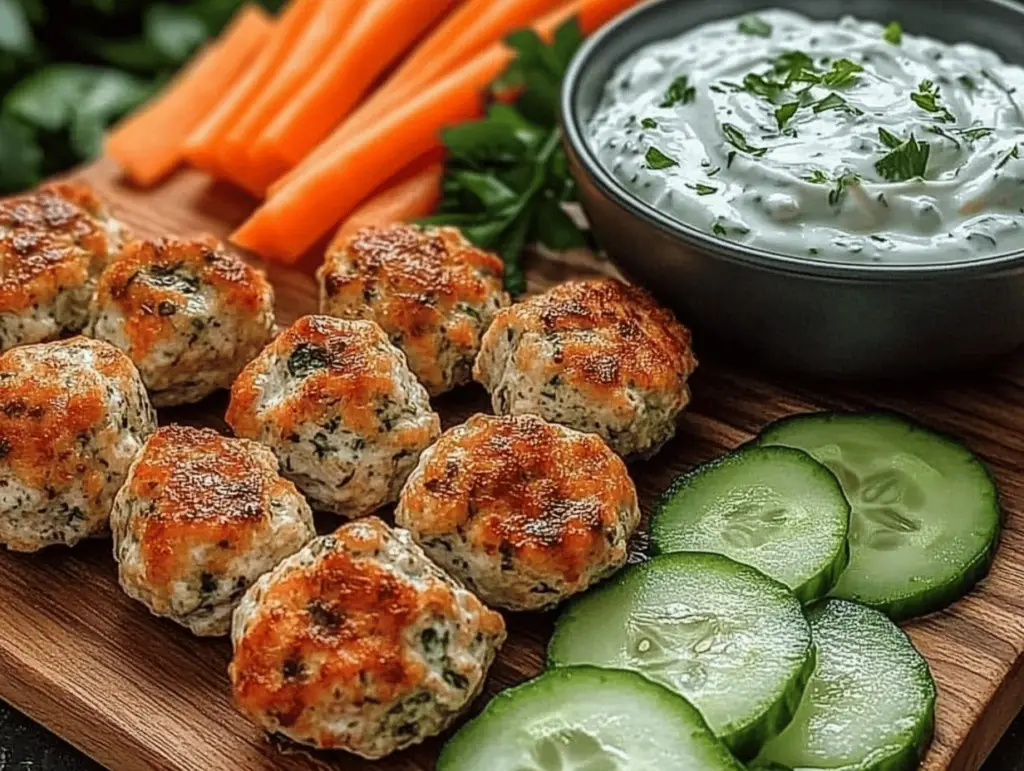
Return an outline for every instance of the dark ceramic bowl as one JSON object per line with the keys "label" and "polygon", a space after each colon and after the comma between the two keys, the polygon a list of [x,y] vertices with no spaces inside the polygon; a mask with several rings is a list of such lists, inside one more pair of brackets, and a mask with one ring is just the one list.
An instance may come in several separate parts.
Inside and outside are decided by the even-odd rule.
{"label": "dark ceramic bowl", "polygon": [[1024,6],[1005,0],[776,0],[767,3],[748,0],[659,0],[626,14],[589,40],[574,60],[563,84],[562,115],[565,141],[584,204],[597,239],[625,274],[654,291],[703,337],[716,339],[730,354],[757,359],[772,366],[830,377],[902,377],[969,365],[1008,352],[1024,343],[1024,252],[938,264],[887,265],[826,262],[776,254],[723,241],[667,216],[634,196],[604,169],[585,139],[583,128],[598,105],[607,79],[622,60],[646,44],[675,36],[704,23],[773,7],[789,9],[817,19],[836,19],[845,14],[886,23],[898,18],[907,32],[951,42],[972,42],[994,50],[1009,62],[1024,62]]}

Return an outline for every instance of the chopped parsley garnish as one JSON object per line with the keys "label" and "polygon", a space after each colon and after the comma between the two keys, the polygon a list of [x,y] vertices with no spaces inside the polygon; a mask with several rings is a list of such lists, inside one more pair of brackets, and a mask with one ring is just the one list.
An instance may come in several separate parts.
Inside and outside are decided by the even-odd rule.
{"label": "chopped parsley garnish", "polygon": [[961,148],[961,144],[959,140],[944,129],[939,126],[928,126],[926,131],[942,137],[950,141],[956,146],[958,150]]}
{"label": "chopped parsley garnish", "polygon": [[696,89],[689,85],[689,81],[687,75],[681,75],[673,80],[666,91],[663,101],[660,106],[665,108],[674,106],[679,103],[686,104],[693,102],[696,97]]}
{"label": "chopped parsley garnish", "polygon": [[975,80],[968,75],[965,74],[958,77],[958,82],[965,88],[969,90],[977,90],[977,84]]}
{"label": "chopped parsley garnish", "polygon": [[767,152],[767,148],[750,146],[742,132],[735,125],[724,122],[722,126],[727,142],[741,151],[749,154],[754,157],[761,157]]}
{"label": "chopped parsley garnish", "polygon": [[800,106],[800,102],[789,102],[778,107],[775,111],[775,117],[780,131],[785,129],[787,123],[796,113]]}
{"label": "chopped parsley garnish", "polygon": [[721,223],[715,222],[712,227],[712,232],[716,235],[723,237],[727,235],[728,231]]}
{"label": "chopped parsley garnish", "polygon": [[711,195],[717,192],[718,188],[708,185],[700,183],[694,184],[687,184],[687,187],[693,189],[701,196]]}
{"label": "chopped parsley garnish", "polygon": [[738,25],[738,30],[742,33],[747,35],[767,38],[771,36],[773,30],[772,26],[756,15],[753,15],[742,18]]}
{"label": "chopped parsley garnish", "polygon": [[846,192],[849,187],[860,183],[861,179],[859,175],[853,172],[849,172],[838,177],[836,181],[836,187],[829,192],[828,201],[830,205],[835,206],[842,200]]}
{"label": "chopped parsley garnish", "polygon": [[829,182],[829,176],[819,169],[816,169],[811,172],[810,177],[804,178],[808,181],[815,184],[825,184]]}
{"label": "chopped parsley garnish", "polygon": [[677,166],[678,162],[657,148],[652,146],[647,151],[645,155],[645,160],[648,168],[652,170],[661,170],[672,167]]}
{"label": "chopped parsley garnish", "polygon": [[902,42],[903,33],[901,24],[897,21],[891,21],[885,28],[883,32],[883,39],[890,44],[899,46]]}
{"label": "chopped parsley garnish", "polygon": [[831,88],[842,88],[854,84],[859,78],[858,73],[865,71],[862,66],[844,58],[834,62],[831,69],[821,77],[821,84]]}
{"label": "chopped parsley garnish", "polygon": [[976,141],[990,136],[994,133],[994,129],[985,127],[975,127],[977,128],[963,129],[957,129],[956,131],[962,136],[969,141]]}
{"label": "chopped parsley garnish", "polygon": [[919,142],[912,133],[910,138],[895,147],[888,153],[875,163],[875,169],[885,180],[892,182],[900,182],[925,176],[930,153],[930,145],[925,142]]}
{"label": "chopped parsley garnish", "polygon": [[748,73],[744,78],[743,84],[746,91],[762,97],[770,101],[774,101],[784,90],[784,84],[777,83],[761,75],[753,73]]}
{"label": "chopped parsley garnish", "polygon": [[848,103],[843,97],[833,92],[824,98],[813,104],[812,110],[817,114],[828,111],[834,110],[846,112],[855,115],[861,115],[862,111]]}
{"label": "chopped parsley garnish", "polygon": [[708,177],[713,177],[721,171],[721,167],[716,167],[709,169],[706,173]]}
{"label": "chopped parsley garnish", "polygon": [[911,94],[911,99],[922,109],[935,115],[939,121],[954,123],[956,119],[948,109],[939,103],[940,95],[940,89],[931,80],[923,80],[919,85],[917,92]]}
{"label": "chopped parsley garnish", "polygon": [[904,142],[899,137],[884,128],[880,127],[878,130],[879,136],[881,140],[888,148],[893,149],[898,147]]}
{"label": "chopped parsley garnish", "polygon": [[648,117],[642,119],[641,124],[642,128],[647,129],[654,129],[658,127],[658,123],[653,119]]}
{"label": "chopped parsley garnish", "polygon": [[1012,159],[1019,159],[1019,145],[1015,144],[1012,150],[1008,152],[1006,156],[1002,159],[996,167],[997,170],[1002,168]]}

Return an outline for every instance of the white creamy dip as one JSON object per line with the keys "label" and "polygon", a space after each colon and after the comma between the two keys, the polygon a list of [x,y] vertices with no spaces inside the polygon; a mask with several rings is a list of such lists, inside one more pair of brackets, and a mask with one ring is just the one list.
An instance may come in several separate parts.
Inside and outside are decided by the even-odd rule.
{"label": "white creamy dip", "polygon": [[645,47],[620,65],[607,85],[602,103],[587,127],[588,138],[604,165],[630,190],[658,210],[709,233],[778,253],[849,262],[925,263],[1007,253],[1024,248],[1024,68],[1004,63],[997,54],[970,44],[951,45],[902,33],[898,26],[848,19],[820,23],[790,12],[776,10],[701,26],[678,38]]}

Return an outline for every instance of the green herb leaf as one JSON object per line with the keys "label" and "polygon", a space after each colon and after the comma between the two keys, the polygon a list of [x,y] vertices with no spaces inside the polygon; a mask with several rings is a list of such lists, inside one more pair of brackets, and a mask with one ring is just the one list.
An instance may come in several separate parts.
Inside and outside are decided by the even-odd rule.
{"label": "green herb leaf", "polygon": [[901,24],[897,21],[891,21],[885,28],[883,34],[883,39],[890,44],[899,46],[902,42],[903,33]]}
{"label": "green herb leaf", "polygon": [[696,92],[695,88],[689,85],[688,77],[685,75],[680,75],[674,79],[666,91],[664,98],[660,106],[664,108],[672,107],[679,103],[686,104],[693,102],[696,96]]}
{"label": "green herb leaf", "polygon": [[879,136],[884,145],[890,148],[895,148],[900,146],[904,142],[899,137],[884,128],[880,127],[878,130]]}
{"label": "green herb leaf", "polygon": [[767,153],[767,148],[751,146],[747,141],[741,130],[733,124],[723,122],[722,127],[727,142],[739,150],[748,154],[754,157],[761,157]]}
{"label": "green herb leaf", "polygon": [[773,29],[771,25],[758,16],[754,15],[750,15],[741,19],[738,25],[739,32],[747,35],[767,38],[771,36]]}
{"label": "green herb leaf", "polygon": [[204,22],[191,7],[159,3],[151,6],[147,9],[143,22],[145,39],[171,64],[179,64],[185,61],[209,35],[210,31]]}
{"label": "green herb leaf", "polygon": [[815,184],[827,184],[830,179],[826,173],[818,169],[814,169],[809,176],[805,178],[808,181]]}
{"label": "green herb leaf", "polygon": [[2,112],[0,116],[0,193],[13,193],[32,186],[39,182],[42,175],[43,151],[39,145],[34,131],[7,112]]}
{"label": "green herb leaf", "polygon": [[1014,160],[1019,159],[1019,145],[1015,145],[1003,158],[996,166],[996,170],[1002,169],[1012,159]]}
{"label": "green herb leaf", "polygon": [[716,235],[722,237],[726,236],[728,232],[724,225],[719,222],[715,222],[712,226],[712,232]]}
{"label": "green herb leaf", "polygon": [[653,129],[657,129],[658,125],[657,121],[653,119],[648,117],[641,120],[641,127],[648,130]]}
{"label": "green herb leaf", "polygon": [[23,57],[28,55],[34,50],[35,42],[25,10],[18,0],[0,0],[0,52]]}
{"label": "green herb leaf", "polygon": [[860,184],[861,179],[858,174],[850,172],[842,175],[836,179],[836,185],[829,193],[828,200],[830,205],[835,206],[841,202],[847,190],[851,186]]}
{"label": "green herb leaf", "polygon": [[787,123],[796,113],[800,106],[800,102],[789,102],[778,107],[775,111],[775,117],[780,131],[785,129]]}
{"label": "green herb leaf", "polygon": [[748,73],[744,78],[743,85],[745,90],[749,92],[774,102],[780,95],[784,89],[783,85],[767,79],[764,76],[753,73]]}
{"label": "green herb leaf", "polygon": [[719,188],[701,183],[694,184],[687,184],[687,187],[696,191],[700,197],[717,193],[718,189]]}
{"label": "green herb leaf", "polygon": [[661,170],[672,167],[677,166],[678,162],[657,148],[652,146],[647,151],[645,155],[646,168],[653,170]]}
{"label": "green herb leaf", "polygon": [[912,133],[910,138],[892,150],[875,163],[875,170],[886,180],[892,182],[900,182],[925,176],[930,153],[930,145],[925,142],[919,142]]}
{"label": "green herb leaf", "polygon": [[966,74],[965,74],[958,77],[958,81],[962,86],[968,90],[972,91],[977,89],[977,83],[973,78]]}
{"label": "green herb leaf", "polygon": [[813,104],[812,109],[817,114],[824,112],[833,110],[845,112],[854,115],[861,115],[862,111],[848,103],[843,97],[833,92],[824,98]]}
{"label": "green herb leaf", "polygon": [[994,129],[986,127],[974,127],[976,128],[962,129],[956,129],[955,131],[969,141],[977,141],[989,137],[994,133]]}
{"label": "green herb leaf", "polygon": [[911,94],[911,98],[918,107],[934,115],[942,122],[956,122],[955,118],[950,111],[939,103],[940,95],[940,90],[931,80],[923,80],[919,85],[917,92]]}
{"label": "green herb leaf", "polygon": [[859,78],[858,74],[864,71],[864,68],[848,59],[843,58],[833,62],[831,70],[824,74],[821,78],[821,84],[831,88],[843,88],[854,84]]}
{"label": "green herb leaf", "polygon": [[563,251],[587,246],[587,240],[579,227],[566,212],[560,202],[553,198],[544,198],[537,209],[534,224],[533,234],[537,241],[552,249]]}

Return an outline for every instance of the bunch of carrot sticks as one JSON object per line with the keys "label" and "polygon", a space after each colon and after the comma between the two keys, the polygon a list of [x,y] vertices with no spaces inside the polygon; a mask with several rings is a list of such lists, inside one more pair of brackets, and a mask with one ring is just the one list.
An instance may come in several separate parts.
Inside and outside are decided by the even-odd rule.
{"label": "bunch of carrot sticks", "polygon": [[106,150],[135,185],[152,186],[186,163],[246,190],[263,202],[232,236],[233,242],[270,260],[291,263],[340,225],[345,233],[364,225],[406,220],[429,214],[439,201],[443,151],[440,130],[483,116],[491,87],[516,56],[501,40],[517,29],[531,27],[546,40],[566,21],[576,16],[584,35],[592,32],[638,0],[291,0],[275,19],[255,4],[243,6],[220,36],[198,53],[160,95],[111,130]]}

